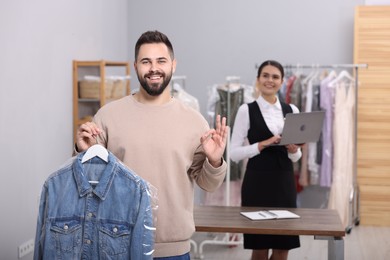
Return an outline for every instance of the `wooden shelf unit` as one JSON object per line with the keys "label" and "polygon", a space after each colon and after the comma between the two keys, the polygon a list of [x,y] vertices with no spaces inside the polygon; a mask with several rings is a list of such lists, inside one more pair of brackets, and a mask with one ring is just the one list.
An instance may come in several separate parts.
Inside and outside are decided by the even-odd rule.
{"label": "wooden shelf unit", "polygon": [[[90,121],[98,109],[114,99],[110,99],[106,98],[106,86],[107,69],[113,68],[121,70],[121,75],[116,74],[115,76],[127,76],[124,96],[130,94],[130,62],[122,62],[102,60],[90,61],[85,61],[73,60],[73,140],[75,143],[77,130],[81,124]],[[100,81],[99,98],[93,99],[80,98],[79,81],[86,75],[100,76]]]}

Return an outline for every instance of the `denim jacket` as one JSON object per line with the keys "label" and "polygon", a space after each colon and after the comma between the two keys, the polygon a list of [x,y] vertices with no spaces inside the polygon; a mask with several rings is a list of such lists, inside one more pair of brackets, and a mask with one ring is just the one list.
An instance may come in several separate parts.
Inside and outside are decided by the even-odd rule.
{"label": "denim jacket", "polygon": [[[108,163],[96,157],[84,163],[80,163],[84,152],[72,158],[71,162],[62,167],[48,177],[43,186],[41,194],[35,241],[34,260],[43,259],[132,259],[136,260],[143,259],[152,259],[154,236],[153,220],[149,188],[148,183],[126,167],[109,151]],[[98,182],[95,186],[88,181],[95,178]]]}

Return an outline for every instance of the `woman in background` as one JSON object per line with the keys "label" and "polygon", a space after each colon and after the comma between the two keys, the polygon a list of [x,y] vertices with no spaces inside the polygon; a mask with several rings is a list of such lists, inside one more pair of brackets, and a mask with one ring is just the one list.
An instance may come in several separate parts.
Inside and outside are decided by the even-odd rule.
{"label": "woman in background", "polygon": [[[283,83],[284,71],[283,67],[278,61],[268,60],[260,65],[257,76],[257,85],[260,95],[254,102],[241,105],[236,116],[231,141],[230,155],[232,160],[236,162],[248,158],[241,194],[242,206],[297,208],[296,200],[297,196],[293,167],[293,163],[299,160],[302,154],[299,146],[292,144],[284,146],[269,146],[279,142],[284,124],[284,118],[287,113],[300,113],[296,105],[289,105],[278,100],[277,94]],[[280,259],[287,260],[289,250],[300,246],[299,236],[264,235],[244,234],[244,249],[252,249],[252,260],[269,259],[275,260]],[[272,250],[272,254],[268,259],[269,251]]]}

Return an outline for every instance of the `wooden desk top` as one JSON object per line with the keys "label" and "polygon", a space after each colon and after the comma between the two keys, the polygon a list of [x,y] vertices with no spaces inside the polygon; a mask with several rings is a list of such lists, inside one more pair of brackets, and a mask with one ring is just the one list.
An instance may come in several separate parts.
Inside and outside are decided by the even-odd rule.
{"label": "wooden desk top", "polygon": [[341,237],[345,236],[345,229],[342,224],[339,216],[336,210],[324,209],[303,209],[305,208],[287,209],[297,214],[302,218],[296,219],[287,219],[269,220],[253,221],[241,215],[240,211],[248,211],[269,210],[269,208],[222,206],[194,206],[194,216],[196,231],[203,232],[241,233],[254,234],[296,235],[311,235],[324,236]]}

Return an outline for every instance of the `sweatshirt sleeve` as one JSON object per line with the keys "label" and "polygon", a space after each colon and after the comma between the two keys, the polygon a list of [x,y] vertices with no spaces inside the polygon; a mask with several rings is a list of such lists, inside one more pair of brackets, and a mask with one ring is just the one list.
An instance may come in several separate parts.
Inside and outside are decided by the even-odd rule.
{"label": "sweatshirt sleeve", "polygon": [[189,176],[193,178],[200,188],[206,191],[211,192],[215,191],[222,183],[226,175],[227,167],[225,160],[223,160],[221,166],[215,168],[211,165],[206,157],[201,144],[197,149],[194,155],[193,163],[188,172]]}

